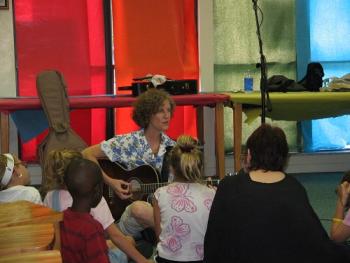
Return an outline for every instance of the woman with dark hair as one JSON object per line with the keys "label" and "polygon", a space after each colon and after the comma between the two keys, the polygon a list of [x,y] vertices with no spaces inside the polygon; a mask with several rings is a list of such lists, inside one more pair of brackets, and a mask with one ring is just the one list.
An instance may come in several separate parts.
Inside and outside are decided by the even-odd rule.
{"label": "woman with dark hair", "polygon": [[[98,163],[98,159],[107,157],[110,161],[120,163],[128,169],[132,169],[144,164],[150,165],[160,172],[162,168],[163,160],[167,147],[172,146],[176,143],[165,134],[168,127],[175,108],[175,104],[169,94],[163,91],[155,89],[151,89],[140,95],[133,106],[132,118],[141,129],[137,131],[122,135],[118,135],[108,140],[87,148],[82,152],[84,157]],[[127,207],[119,223],[119,227],[124,234],[135,236],[144,229],[150,227],[154,227],[153,214],[153,209],[150,203],[140,201],[136,201]],[[103,172],[104,181],[113,188],[116,194],[122,199],[126,199],[131,197],[130,191],[128,183],[122,180],[113,179]]]}
{"label": "woman with dark hair", "polygon": [[280,128],[263,123],[248,139],[247,146],[246,168],[233,177],[226,177],[220,183],[211,208],[205,239],[204,250],[204,262],[294,262],[347,262],[343,250],[331,241],[310,204],[304,187],[294,178],[284,173],[288,158],[288,146],[285,134]]}

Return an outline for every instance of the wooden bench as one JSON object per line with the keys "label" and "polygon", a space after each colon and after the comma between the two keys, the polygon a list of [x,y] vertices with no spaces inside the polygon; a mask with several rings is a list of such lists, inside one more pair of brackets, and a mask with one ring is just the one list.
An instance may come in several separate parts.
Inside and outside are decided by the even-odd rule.
{"label": "wooden bench", "polygon": [[48,251],[32,252],[24,253],[12,255],[2,256],[0,258],[0,263],[16,263],[20,262],[27,263],[38,263],[36,262],[45,263],[61,263],[62,261],[60,251],[56,250],[46,250]]}
{"label": "wooden bench", "polygon": [[47,224],[32,224],[17,226],[6,227],[0,228],[0,256],[12,254],[28,252],[33,251],[41,251],[51,249],[54,241],[54,226],[51,222]]}
{"label": "wooden bench", "polygon": [[0,203],[0,227],[23,225],[27,224],[44,223],[56,223],[62,220],[62,214],[42,205],[35,204],[27,201],[16,201],[18,202],[6,203]]}
{"label": "wooden bench", "polygon": [[17,253],[22,253],[30,251],[36,251],[52,249],[60,250],[60,237],[59,222],[63,219],[63,214],[55,211],[47,207],[26,201],[17,201],[19,202],[5,203],[0,203],[0,255],[7,255]]}

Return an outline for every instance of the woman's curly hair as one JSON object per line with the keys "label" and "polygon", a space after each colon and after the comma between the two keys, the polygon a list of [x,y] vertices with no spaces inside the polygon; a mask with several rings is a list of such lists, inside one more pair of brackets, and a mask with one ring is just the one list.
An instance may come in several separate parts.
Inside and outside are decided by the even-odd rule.
{"label": "woman's curly hair", "polygon": [[153,88],[145,92],[140,95],[137,100],[133,105],[132,119],[134,120],[136,124],[142,128],[147,128],[150,122],[152,115],[153,115],[159,112],[159,110],[165,101],[169,101],[170,105],[171,115],[172,117],[175,107],[175,103],[171,97],[164,91]]}
{"label": "woman's curly hair", "polygon": [[81,152],[73,150],[65,149],[63,150],[54,150],[49,153],[45,166],[44,172],[45,174],[45,182],[41,190],[43,197],[49,190],[60,189],[65,189],[64,176],[65,171],[68,166],[73,159],[83,158]]}

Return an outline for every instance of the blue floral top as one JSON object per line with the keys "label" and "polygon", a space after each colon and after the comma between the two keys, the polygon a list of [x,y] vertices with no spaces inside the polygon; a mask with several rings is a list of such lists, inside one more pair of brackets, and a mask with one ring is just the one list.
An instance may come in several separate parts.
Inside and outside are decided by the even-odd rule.
{"label": "blue floral top", "polygon": [[172,139],[163,133],[161,133],[161,142],[159,150],[157,155],[153,154],[151,148],[146,139],[143,128],[140,130],[123,135],[117,135],[109,140],[101,142],[101,149],[109,159],[113,162],[117,162],[121,163],[125,165],[127,169],[133,169],[139,166],[144,164],[148,164],[152,166],[160,172],[162,167],[164,154],[166,153],[166,147],[175,145],[175,143]]}

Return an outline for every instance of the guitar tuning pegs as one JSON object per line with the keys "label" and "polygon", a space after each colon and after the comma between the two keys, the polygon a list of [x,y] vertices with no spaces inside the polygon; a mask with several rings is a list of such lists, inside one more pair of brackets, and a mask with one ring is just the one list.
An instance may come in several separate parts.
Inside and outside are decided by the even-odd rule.
{"label": "guitar tuning pegs", "polygon": [[228,174],[227,172],[225,176],[233,176],[237,174],[237,172],[228,172]]}

